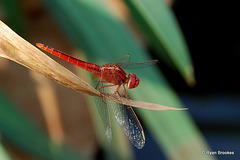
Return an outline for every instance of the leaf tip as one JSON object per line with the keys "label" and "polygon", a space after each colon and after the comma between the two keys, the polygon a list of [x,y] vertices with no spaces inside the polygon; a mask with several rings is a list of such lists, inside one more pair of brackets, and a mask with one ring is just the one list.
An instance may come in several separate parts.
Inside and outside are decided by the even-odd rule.
{"label": "leaf tip", "polygon": [[185,71],[186,75],[185,76],[186,84],[187,82],[188,86],[193,87],[197,84],[196,83],[194,72],[194,67],[191,65],[187,67],[186,66]]}

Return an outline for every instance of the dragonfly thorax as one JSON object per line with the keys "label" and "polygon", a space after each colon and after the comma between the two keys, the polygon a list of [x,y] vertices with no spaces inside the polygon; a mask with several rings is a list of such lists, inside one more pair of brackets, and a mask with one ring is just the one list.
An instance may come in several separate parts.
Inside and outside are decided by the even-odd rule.
{"label": "dragonfly thorax", "polygon": [[103,81],[117,85],[120,85],[126,82],[129,79],[126,77],[126,73],[122,69],[120,66],[112,64],[107,64],[103,65],[100,69],[99,77],[103,80]]}
{"label": "dragonfly thorax", "polygon": [[129,89],[136,88],[139,84],[139,80],[140,82],[139,78],[133,73],[131,73],[128,75],[127,86]]}

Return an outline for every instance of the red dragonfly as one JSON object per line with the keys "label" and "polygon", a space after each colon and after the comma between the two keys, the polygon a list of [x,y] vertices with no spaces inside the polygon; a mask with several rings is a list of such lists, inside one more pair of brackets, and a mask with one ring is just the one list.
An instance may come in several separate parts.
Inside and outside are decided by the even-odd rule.
{"label": "red dragonfly", "polygon": [[[112,134],[110,117],[109,110],[109,103],[117,121],[122,128],[125,134],[133,145],[139,149],[143,148],[145,142],[145,138],[144,134],[143,129],[132,107],[131,106],[123,105],[119,103],[112,102],[108,103],[102,94],[104,94],[104,88],[116,86],[116,90],[113,92],[112,96],[118,100],[118,97],[124,97],[128,99],[131,97],[127,94],[125,86],[126,86],[130,89],[135,88],[139,85],[139,79],[134,73],[130,73],[128,76],[123,69],[127,69],[140,68],[147,67],[157,63],[157,60],[152,60],[141,62],[134,63],[130,63],[130,55],[126,55],[110,63],[100,66],[96,64],[91,63],[80,60],[69,55],[40,43],[35,44],[43,50],[48,52],[60,58],[91,72],[94,76],[94,79],[100,79],[97,84],[96,89],[98,88],[101,95],[102,103],[98,101],[98,110],[103,121],[105,129],[105,134],[110,144],[112,140]],[[108,83],[109,84],[99,86],[100,82],[102,84]],[[122,85],[123,93],[119,92]]]}

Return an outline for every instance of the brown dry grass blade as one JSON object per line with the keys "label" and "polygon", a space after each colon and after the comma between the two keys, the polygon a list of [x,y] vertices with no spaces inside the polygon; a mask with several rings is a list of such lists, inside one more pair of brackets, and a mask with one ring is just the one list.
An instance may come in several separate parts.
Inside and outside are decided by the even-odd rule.
{"label": "brown dry grass blade", "polygon": [[[41,74],[50,79],[51,79],[64,86],[85,94],[92,96],[100,96],[99,92],[86,82],[53,60],[34,46],[29,43],[14,32],[6,25],[0,20],[0,56],[8,59],[20,64],[32,70]],[[173,108],[156,104],[151,103],[128,100],[125,98],[121,98],[120,100],[122,104],[128,105],[136,107],[154,110],[186,110],[183,108]],[[118,102],[117,100],[110,95],[106,94],[104,96],[110,100]]]}
{"label": "brown dry grass blade", "polygon": [[140,101],[136,101],[129,99],[128,99],[121,97],[118,96],[119,101],[116,100],[116,98],[112,97],[112,94],[106,93],[104,93],[104,96],[111,100],[116,102],[119,103],[126,105],[132,106],[134,107],[146,109],[153,110],[159,110],[157,111],[166,110],[186,110],[189,108],[175,108],[161,105],[152,103],[144,102]]}
{"label": "brown dry grass blade", "polygon": [[93,87],[71,72],[53,60],[45,54],[12,31],[10,28],[0,21],[0,56],[9,59],[26,67],[47,77],[48,78],[53,80],[62,85],[73,89],[80,92],[93,96],[97,96],[99,95],[98,91],[93,88]]}

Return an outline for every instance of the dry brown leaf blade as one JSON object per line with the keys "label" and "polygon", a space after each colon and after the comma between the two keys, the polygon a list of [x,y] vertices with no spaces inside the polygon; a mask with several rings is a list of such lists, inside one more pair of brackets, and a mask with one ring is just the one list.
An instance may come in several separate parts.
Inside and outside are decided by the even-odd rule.
{"label": "dry brown leaf blade", "polygon": [[104,96],[105,96],[109,99],[118,103],[125,104],[123,105],[128,105],[134,107],[146,109],[153,110],[159,110],[157,111],[166,110],[187,110],[187,108],[175,108],[162,105],[151,103],[146,102],[138,101],[133,100],[122,97],[118,97],[117,96],[118,100],[111,95],[113,94],[105,93]]}
{"label": "dry brown leaf blade", "polygon": [[[53,60],[34,46],[22,38],[13,31],[6,25],[0,20],[0,56],[8,59],[20,64],[51,79],[64,86],[85,94],[92,96],[100,96],[99,92],[86,82]],[[153,110],[184,110],[187,108],[174,108],[160,105],[151,103],[136,101],[126,99],[121,97],[120,102],[125,105],[129,105],[135,107],[148,109]],[[116,99],[109,94],[104,94],[104,96],[110,100],[120,103]]]}
{"label": "dry brown leaf blade", "polygon": [[29,43],[14,32],[7,26],[2,22],[0,20],[0,56],[9,59],[26,67],[47,77],[48,78],[53,80],[62,85],[80,92],[93,96],[99,96],[99,92],[86,82],[53,60],[34,46]]}

